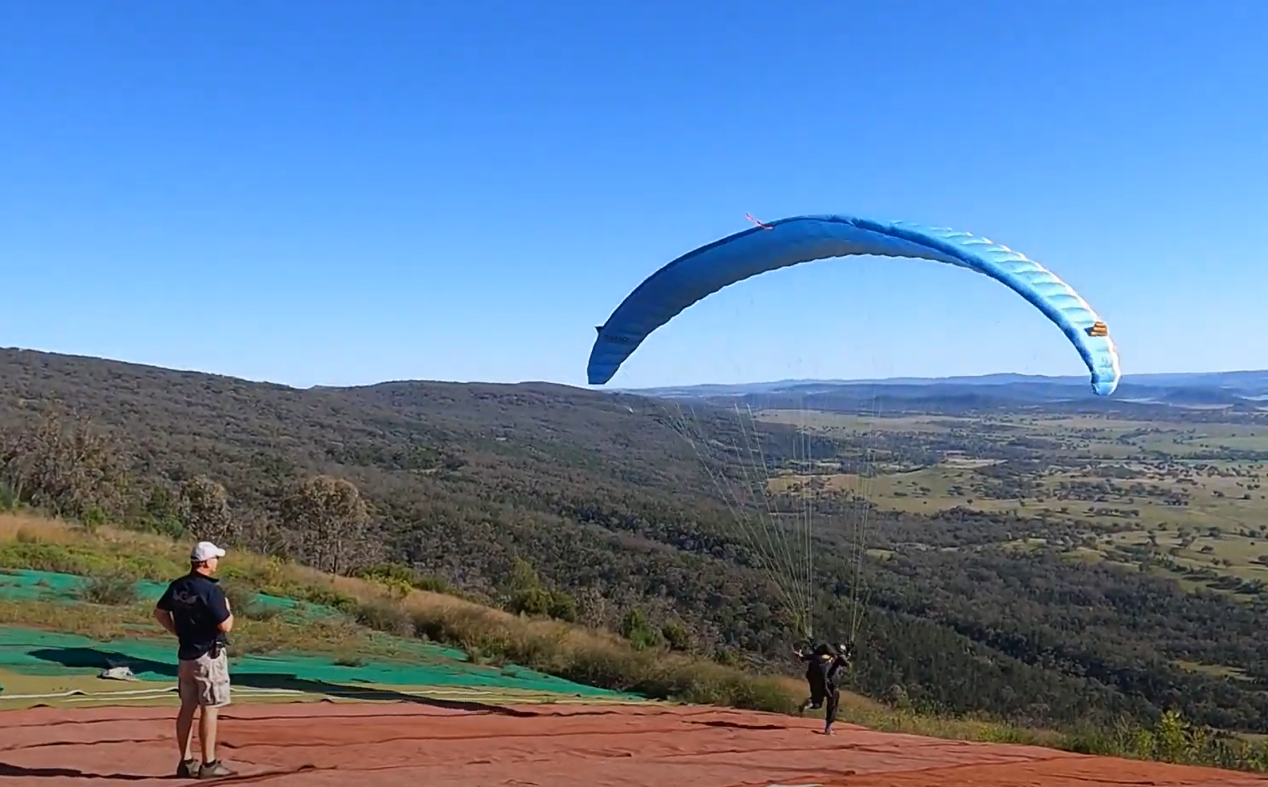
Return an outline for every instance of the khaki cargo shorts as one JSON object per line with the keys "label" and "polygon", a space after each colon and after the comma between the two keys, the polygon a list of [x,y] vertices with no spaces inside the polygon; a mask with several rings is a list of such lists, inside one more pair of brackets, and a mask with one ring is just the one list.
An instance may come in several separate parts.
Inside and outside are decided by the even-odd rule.
{"label": "khaki cargo shorts", "polygon": [[179,659],[178,674],[178,688],[182,704],[195,704],[206,707],[221,707],[230,704],[230,681],[228,669],[227,654],[223,649],[214,660],[209,653],[192,660]]}

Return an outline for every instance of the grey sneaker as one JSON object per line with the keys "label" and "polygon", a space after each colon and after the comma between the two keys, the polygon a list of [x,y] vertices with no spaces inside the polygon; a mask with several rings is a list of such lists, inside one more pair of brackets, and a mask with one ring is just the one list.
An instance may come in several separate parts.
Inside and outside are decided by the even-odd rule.
{"label": "grey sneaker", "polygon": [[236,775],[236,771],[229,768],[220,761],[216,760],[202,764],[199,770],[198,779],[207,779],[227,777]]}
{"label": "grey sneaker", "polygon": [[176,770],[176,778],[197,778],[199,773],[200,765],[199,761],[195,759],[181,761]]}

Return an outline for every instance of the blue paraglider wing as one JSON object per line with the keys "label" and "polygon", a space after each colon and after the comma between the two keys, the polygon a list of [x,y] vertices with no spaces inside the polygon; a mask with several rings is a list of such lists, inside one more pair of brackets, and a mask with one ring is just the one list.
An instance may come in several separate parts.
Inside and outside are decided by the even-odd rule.
{"label": "blue paraglider wing", "polygon": [[835,215],[790,217],[745,230],[683,255],[649,276],[623,301],[599,330],[587,367],[589,384],[606,384],[646,337],[691,305],[722,288],[766,272],[814,260],[855,255],[920,258],[963,267],[999,281],[1032,304],[1061,329],[1080,354],[1090,372],[1094,393],[1105,396],[1114,393],[1121,375],[1117,352],[1105,324],[1082,297],[1050,271],[1016,251],[968,233]]}

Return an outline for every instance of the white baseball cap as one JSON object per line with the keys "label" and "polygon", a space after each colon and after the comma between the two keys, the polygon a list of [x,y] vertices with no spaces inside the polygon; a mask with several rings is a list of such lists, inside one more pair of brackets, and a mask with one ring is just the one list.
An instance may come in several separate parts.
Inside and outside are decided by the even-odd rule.
{"label": "white baseball cap", "polygon": [[221,558],[225,556],[226,552],[211,542],[203,541],[195,545],[190,555],[191,562],[203,562],[215,558]]}

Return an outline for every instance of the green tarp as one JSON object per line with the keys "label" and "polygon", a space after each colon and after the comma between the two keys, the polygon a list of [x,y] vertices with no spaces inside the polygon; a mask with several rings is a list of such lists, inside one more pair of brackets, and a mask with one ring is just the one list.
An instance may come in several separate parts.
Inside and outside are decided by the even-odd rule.
{"label": "green tarp", "polygon": [[[231,676],[237,685],[258,688],[281,688],[325,693],[332,686],[459,686],[511,692],[539,692],[586,697],[633,700],[635,696],[586,686],[515,666],[491,667],[471,663],[461,651],[418,640],[374,634],[379,640],[390,640],[392,650],[400,659],[355,659],[355,663],[337,663],[333,656],[273,654],[263,655],[231,653]],[[126,666],[141,680],[171,682],[176,677],[175,643],[163,640],[125,639],[100,642],[78,635],[26,629],[0,628],[0,669],[27,675],[95,675],[110,667]],[[69,602],[75,600],[84,580],[72,575],[6,569],[0,573],[0,599]],[[297,604],[293,600],[261,596],[258,603],[282,607],[290,614],[299,616],[337,614],[333,609]],[[157,598],[165,587],[159,583],[141,582],[138,589],[145,599]]]}

